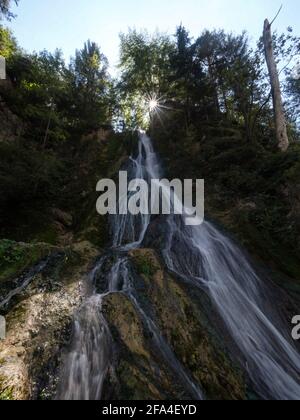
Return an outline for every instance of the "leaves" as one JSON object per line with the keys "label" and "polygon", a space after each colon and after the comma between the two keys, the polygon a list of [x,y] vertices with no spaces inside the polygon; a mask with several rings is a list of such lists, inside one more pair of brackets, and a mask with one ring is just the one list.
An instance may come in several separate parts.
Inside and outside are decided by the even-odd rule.
{"label": "leaves", "polygon": [[10,20],[16,17],[15,16],[10,10],[12,5],[12,3],[15,3],[17,6],[19,2],[19,0],[12,0],[14,1],[8,0],[0,0],[0,20],[3,18]]}
{"label": "leaves", "polygon": [[24,252],[23,252],[22,248],[18,246],[15,242],[8,240],[1,240],[0,243],[0,267],[4,265],[5,264],[11,264],[16,263],[22,260]]}

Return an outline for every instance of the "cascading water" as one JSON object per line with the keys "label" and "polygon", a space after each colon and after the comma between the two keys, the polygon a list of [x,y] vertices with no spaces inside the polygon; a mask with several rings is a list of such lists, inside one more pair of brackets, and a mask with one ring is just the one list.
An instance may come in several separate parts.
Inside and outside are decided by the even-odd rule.
{"label": "cascading water", "polygon": [[72,349],[66,358],[64,375],[60,388],[59,399],[68,400],[97,400],[101,399],[103,383],[109,367],[109,361],[111,345],[110,334],[106,323],[101,313],[101,296],[94,295],[86,301],[84,305],[80,310],[74,320],[73,345]]}
{"label": "cascading water", "polygon": [[0,293],[0,310],[6,309],[7,307],[13,299],[24,291],[34,279],[38,274],[42,273],[45,268],[46,268],[48,264],[52,257],[48,257],[41,261],[36,265],[27,273],[14,280],[15,288],[14,288],[2,296]]}
{"label": "cascading water", "polygon": [[251,379],[258,394],[264,399],[295,400],[300,399],[300,358],[298,353],[286,336],[279,322],[279,314],[271,300],[271,295],[245,256],[234,243],[218,231],[212,224],[205,222],[202,226],[190,228],[186,226],[179,220],[171,216],[168,220],[168,235],[163,253],[168,268],[182,276],[187,280],[207,291],[218,312],[226,325],[231,336],[241,352],[243,364]]}
{"label": "cascading water", "polygon": [[[300,358],[284,331],[270,293],[245,256],[235,244],[221,233],[211,224],[207,222],[200,226],[185,226],[184,216],[170,215],[161,219],[164,226],[164,245],[161,252],[168,269],[195,286],[199,287],[207,293],[227,328],[228,332],[240,351],[240,362],[248,373],[259,396],[265,399],[300,399]],[[66,357],[58,399],[101,399],[103,382],[110,366],[111,339],[108,327],[101,313],[101,300],[106,294],[122,291],[130,297],[146,327],[152,333],[154,345],[168,365],[177,375],[186,389],[193,398],[201,400],[203,396],[200,386],[193,381],[190,374],[186,371],[162,336],[154,321],[148,316],[136,297],[133,280],[130,273],[130,263],[126,252],[142,246],[151,220],[150,216],[133,216],[129,214],[112,217],[113,246],[108,255],[103,257],[92,274],[92,282],[112,253],[115,261],[105,277],[105,284],[100,295],[94,288],[86,302],[76,316],[71,351]],[[139,178],[148,181],[161,178],[161,167],[150,140],[145,134],[141,134],[137,159],[130,158],[127,169],[129,179]],[[128,196],[124,194],[119,203],[120,209],[127,204]],[[174,197],[175,206],[178,198]]]}
{"label": "cascading water", "polygon": [[[130,273],[130,264],[127,254],[130,250],[136,249],[142,244],[150,222],[150,215],[143,215],[133,216],[129,213],[125,215],[120,214],[112,218],[112,227],[113,245],[106,255],[102,257],[99,263],[91,274],[89,282],[92,285],[90,295],[75,317],[71,350],[65,357],[61,381],[57,398],[63,400],[101,400],[103,382],[110,367],[112,346],[112,342],[108,326],[101,312],[101,305],[103,297],[111,293],[120,292],[126,293],[136,308],[145,326],[151,334],[153,343],[157,351],[169,367],[178,378],[191,397],[197,400],[203,400],[203,394],[198,384],[194,383],[191,377],[178,360],[152,319],[146,314],[135,295],[134,282]],[[141,133],[137,158],[130,157],[127,170],[129,179],[143,179],[150,183],[151,179],[158,179],[160,175],[160,165],[149,138]],[[107,260],[111,260],[113,254],[115,261],[105,277],[105,285],[101,294],[97,293],[95,282],[97,275],[103,268]],[[127,207],[128,195],[120,196],[119,208]]]}

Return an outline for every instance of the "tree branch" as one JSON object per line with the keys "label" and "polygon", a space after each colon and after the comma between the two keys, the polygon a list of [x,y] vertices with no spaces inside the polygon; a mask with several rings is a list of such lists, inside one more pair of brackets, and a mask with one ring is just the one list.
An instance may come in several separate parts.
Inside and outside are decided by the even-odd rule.
{"label": "tree branch", "polygon": [[281,5],[281,6],[275,17],[270,24],[270,28],[271,27],[278,17],[281,12],[283,8],[283,5]]}

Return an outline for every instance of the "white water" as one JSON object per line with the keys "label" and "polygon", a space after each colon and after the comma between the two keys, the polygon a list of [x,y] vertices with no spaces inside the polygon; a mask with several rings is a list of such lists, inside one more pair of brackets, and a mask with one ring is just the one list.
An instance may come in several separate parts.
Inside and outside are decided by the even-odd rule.
{"label": "white water", "polygon": [[[229,333],[241,352],[242,356],[242,362],[250,377],[258,394],[263,398],[286,400],[292,399],[296,400],[300,399],[300,357],[286,331],[281,330],[280,318],[275,303],[265,285],[240,249],[229,239],[217,230],[212,224],[205,222],[200,226],[187,227],[182,217],[172,215],[167,218],[168,236],[165,240],[165,246],[162,250],[167,265],[169,269],[184,277],[195,285],[203,287],[212,299],[216,309],[226,325]],[[154,169],[159,166],[149,138],[144,135],[141,140],[146,154],[146,170],[148,175],[147,179],[157,179],[159,171]],[[176,196],[174,202],[176,206]]]}
{"label": "white water", "polygon": [[[180,274],[196,285],[200,285],[206,289],[219,313],[226,325],[230,334],[242,353],[242,362],[254,384],[257,393],[264,399],[295,400],[300,399],[300,358],[292,343],[287,338],[286,332],[280,329],[279,315],[276,308],[276,302],[270,301],[271,294],[266,290],[266,286],[256,273],[238,247],[208,222],[199,227],[188,228],[174,219],[170,217],[168,245],[163,251],[167,265],[170,269]],[[178,248],[178,240],[182,246]]]}
{"label": "white water", "polygon": [[46,267],[50,259],[50,257],[49,257],[40,262],[35,266],[26,274],[22,277],[16,280],[17,283],[21,282],[20,283],[17,287],[13,289],[9,292],[7,294],[0,302],[0,309],[3,309],[8,306],[13,298],[21,293],[25,290],[38,274],[40,274]]}
{"label": "white water", "polygon": [[[89,297],[75,316],[71,349],[65,358],[61,381],[57,398],[61,400],[101,400],[104,380],[111,366],[112,341],[108,326],[101,312],[101,306],[103,298],[111,293],[121,292],[126,293],[131,300],[146,327],[151,334],[153,345],[162,358],[190,396],[196,400],[203,400],[203,395],[200,386],[193,381],[190,374],[185,370],[160,332],[154,321],[146,314],[135,295],[134,282],[130,272],[130,265],[127,252],[137,248],[142,244],[150,221],[150,216],[132,216],[128,214],[115,216],[112,221],[113,246],[110,252],[102,258],[91,274],[90,279],[92,290]],[[146,136],[142,136],[139,145],[138,155],[136,159],[130,158],[128,173],[128,178],[135,179],[141,178],[150,182],[152,178],[160,178],[160,167],[150,141]],[[106,275],[106,287],[102,294],[98,294],[93,285],[97,274],[102,270],[107,260],[111,258],[113,254],[115,261]],[[121,207],[127,205],[128,196],[124,195],[121,199],[119,205]]]}
{"label": "white water", "polygon": [[[179,275],[186,281],[206,291],[227,328],[228,334],[240,350],[240,362],[251,378],[255,390],[262,399],[296,400],[300,399],[300,358],[282,325],[276,306],[276,302],[272,302],[272,295],[239,248],[211,224],[206,221],[202,226],[189,227],[185,225],[183,217],[170,215],[163,221],[165,229],[164,245],[161,250],[168,268]],[[93,296],[84,307],[78,318],[75,330],[73,349],[67,361],[64,376],[65,390],[60,396],[64,399],[100,399],[103,381],[109,368],[110,335],[99,308],[101,297]],[[126,251],[141,246],[150,223],[150,216],[115,216],[112,223],[113,235],[113,249],[120,253],[107,278],[107,289],[104,294],[123,290],[131,299],[148,329],[152,332],[154,344],[172,370],[177,373],[185,387],[195,399],[203,399],[203,394],[199,386],[193,382],[190,375],[179,362],[157,328],[153,320],[148,317],[136,298],[134,292],[134,282],[130,277]],[[149,182],[161,177],[161,169],[150,140],[146,135],[141,135],[138,157],[130,160],[129,173],[130,178],[142,178]],[[121,201],[120,206],[127,204],[128,197],[124,196]],[[85,331],[87,327],[93,330],[92,337]],[[97,303],[95,312],[95,298]]]}
{"label": "white water", "polygon": [[73,344],[72,348],[65,361],[65,369],[59,395],[59,399],[66,400],[100,400],[102,393],[103,383],[109,368],[111,341],[110,334],[106,322],[101,313],[101,296],[95,295],[88,299],[76,316],[74,321]]}

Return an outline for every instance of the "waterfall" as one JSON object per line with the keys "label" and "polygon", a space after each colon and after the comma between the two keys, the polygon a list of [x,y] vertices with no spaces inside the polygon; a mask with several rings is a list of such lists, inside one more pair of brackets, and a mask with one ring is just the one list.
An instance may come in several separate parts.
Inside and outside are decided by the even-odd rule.
{"label": "waterfall", "polygon": [[101,399],[103,383],[105,379],[109,366],[109,361],[111,346],[111,340],[109,330],[101,312],[101,296],[94,295],[88,299],[75,317],[74,323],[73,344],[72,349],[68,355],[65,364],[63,379],[60,389],[59,399],[66,400],[97,400]]}
{"label": "waterfall", "polygon": [[18,278],[13,281],[15,287],[11,290],[5,295],[5,293],[3,297],[0,293],[0,310],[6,309],[14,298],[23,292],[35,278],[38,274],[42,273],[47,266],[49,262],[55,255],[46,258],[41,261],[30,269],[29,272],[22,275]]}
{"label": "waterfall", "polygon": [[190,228],[171,215],[168,221],[168,235],[163,253],[168,268],[196,286],[202,287],[209,295],[217,311],[226,325],[228,332],[241,352],[241,361],[249,375],[256,391],[260,397],[265,399],[300,400],[300,357],[281,325],[279,314],[267,288],[245,256],[233,242],[218,231],[212,224],[205,222],[202,226]]}
{"label": "waterfall", "polygon": [[[239,361],[249,376],[256,392],[263,399],[300,399],[300,357],[286,333],[270,291],[241,250],[229,239],[221,233],[210,222],[205,222],[200,226],[185,226],[184,216],[171,215],[163,217],[161,222],[164,226],[164,241],[160,250],[167,268],[172,272],[207,293],[220,317],[223,321],[229,335],[239,350]],[[162,336],[153,319],[149,317],[136,297],[133,280],[130,273],[130,262],[126,255],[129,250],[141,247],[151,221],[151,216],[133,216],[129,214],[113,216],[111,221],[113,245],[109,253],[114,253],[116,261],[105,278],[105,287],[100,295],[94,288],[86,302],[76,316],[71,351],[67,354],[64,366],[62,383],[59,399],[101,399],[103,382],[110,366],[111,338],[107,324],[101,313],[101,302],[104,295],[120,291],[127,294],[136,308],[145,325],[152,333],[154,345],[168,365],[177,375],[192,397],[199,400],[205,397],[199,385],[194,382],[190,373],[186,371]],[[161,166],[150,139],[141,133],[137,158],[131,157],[128,163],[128,175],[129,179],[142,178],[148,182],[161,177]],[[91,283],[93,284],[96,273],[101,271],[107,256],[104,256],[92,274]],[[127,205],[128,196],[124,195],[120,200],[119,207]],[[174,204],[178,198],[174,197]]]}
{"label": "waterfall", "polygon": [[[140,247],[144,239],[151,219],[150,215],[143,215],[133,216],[129,213],[125,215],[120,214],[111,218],[111,225],[113,241],[112,247],[101,259],[89,277],[89,285],[90,295],[75,316],[72,341],[69,352],[65,355],[57,399],[62,400],[101,400],[103,384],[111,364],[112,342],[108,326],[101,312],[101,304],[104,297],[111,293],[123,292],[130,298],[145,326],[151,334],[153,345],[174,374],[180,381],[191,397],[197,400],[203,400],[203,394],[199,385],[194,382],[191,376],[177,359],[173,351],[162,335],[155,323],[146,313],[135,295],[134,282],[130,272],[130,263],[127,253],[132,250]],[[145,135],[141,133],[137,157],[129,159],[127,170],[129,179],[143,179],[150,183],[151,179],[160,178],[161,170],[157,156],[153,149],[150,139]],[[97,292],[95,285],[95,280],[108,259],[112,259],[113,254],[115,262],[105,276],[105,286],[101,293]],[[128,194],[120,197],[119,207],[127,206]]]}

